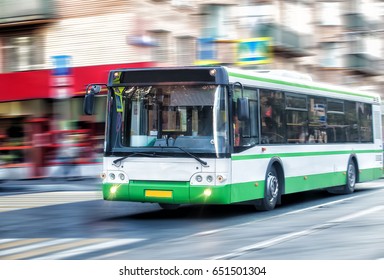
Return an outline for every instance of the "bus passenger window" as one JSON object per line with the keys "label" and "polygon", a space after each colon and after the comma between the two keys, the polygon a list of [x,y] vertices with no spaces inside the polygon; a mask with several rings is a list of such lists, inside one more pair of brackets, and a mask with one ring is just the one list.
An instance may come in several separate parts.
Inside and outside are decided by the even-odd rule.
{"label": "bus passenger window", "polygon": [[309,118],[308,127],[308,136],[307,143],[313,144],[318,143],[327,143],[327,135],[326,128],[327,124],[326,107],[326,99],[321,97],[309,97],[309,109],[308,114],[309,112],[308,120]]}
{"label": "bus passenger window", "polygon": [[284,100],[283,93],[278,91],[266,90],[260,90],[260,102],[261,130],[261,143],[264,144],[285,143],[285,126],[283,123],[283,108]]}
{"label": "bus passenger window", "polygon": [[[234,144],[235,148],[238,147],[243,147],[243,149],[259,144],[259,122],[258,118],[259,114],[258,111],[257,89],[249,89],[245,88],[243,92],[243,97],[247,97],[249,101],[249,105],[250,119],[243,121],[239,121],[237,115],[237,103],[233,101],[233,113],[234,111],[233,120],[233,126]],[[235,92],[234,100],[240,97],[240,92]]]}
{"label": "bus passenger window", "polygon": [[373,126],[372,117],[372,106],[369,105],[371,104],[366,104],[358,103],[358,110],[359,118],[358,116],[359,121],[360,135],[360,141],[365,143],[368,142],[373,142],[373,133],[372,124]]}

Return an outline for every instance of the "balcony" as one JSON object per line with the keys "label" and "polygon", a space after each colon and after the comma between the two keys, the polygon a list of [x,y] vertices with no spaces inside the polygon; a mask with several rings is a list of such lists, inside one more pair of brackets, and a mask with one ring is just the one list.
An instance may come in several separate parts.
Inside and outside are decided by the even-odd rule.
{"label": "balcony", "polygon": [[33,23],[37,23],[44,22],[55,18],[54,0],[3,0],[1,5],[0,16],[0,28],[3,27],[15,26]]}
{"label": "balcony", "polygon": [[309,52],[309,48],[311,48],[313,40],[312,36],[308,34],[301,34],[284,26],[279,25],[274,23],[263,23],[257,25],[253,32],[254,37],[272,37],[272,44],[275,54],[280,54],[281,56],[294,57],[300,57],[313,55]]}
{"label": "balcony", "polygon": [[383,72],[382,65],[383,65],[382,61],[378,58],[372,57],[365,53],[352,53],[345,55],[345,63],[346,67],[360,74],[371,76],[381,75]]}
{"label": "balcony", "polygon": [[356,31],[365,32],[372,31],[380,29],[380,23],[378,22],[368,20],[363,14],[359,13],[351,13],[349,14],[345,14],[344,17],[345,26],[347,30],[352,31]]}

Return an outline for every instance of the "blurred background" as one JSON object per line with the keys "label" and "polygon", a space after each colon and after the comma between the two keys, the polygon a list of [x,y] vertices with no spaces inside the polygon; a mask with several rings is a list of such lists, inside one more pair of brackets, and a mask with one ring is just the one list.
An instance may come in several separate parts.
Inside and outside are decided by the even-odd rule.
{"label": "blurred background", "polygon": [[74,176],[97,176],[102,171],[100,162],[104,139],[105,97],[98,97],[94,116],[83,116],[82,105],[86,84],[107,82],[108,72],[116,68],[163,66],[209,65],[216,64],[251,69],[278,69],[291,70],[311,75],[313,80],[348,86],[357,89],[382,93],[384,72],[383,62],[384,50],[384,1],[368,0],[284,0],[223,0],[217,1],[179,0],[0,0],[0,179],[18,179],[67,176],[62,167],[70,165]]}

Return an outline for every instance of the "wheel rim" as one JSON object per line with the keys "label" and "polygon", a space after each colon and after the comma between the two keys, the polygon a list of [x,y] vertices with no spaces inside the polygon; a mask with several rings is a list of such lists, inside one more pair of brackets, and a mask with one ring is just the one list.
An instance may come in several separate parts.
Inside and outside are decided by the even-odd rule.
{"label": "wheel rim", "polygon": [[268,202],[272,205],[274,204],[277,198],[279,189],[278,178],[271,172],[269,172],[267,178],[267,189],[266,187],[267,192],[267,196]]}
{"label": "wheel rim", "polygon": [[350,187],[353,188],[356,182],[356,172],[353,164],[350,164],[348,167],[348,182]]}

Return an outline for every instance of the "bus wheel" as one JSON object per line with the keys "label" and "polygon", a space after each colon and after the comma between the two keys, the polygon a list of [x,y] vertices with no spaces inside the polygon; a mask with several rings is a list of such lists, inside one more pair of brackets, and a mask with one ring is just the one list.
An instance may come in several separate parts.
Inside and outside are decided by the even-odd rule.
{"label": "bus wheel", "polygon": [[163,203],[159,203],[159,205],[162,209],[167,210],[175,210],[179,208],[180,206],[180,204],[173,204]]}
{"label": "bus wheel", "polygon": [[356,183],[357,181],[357,173],[355,164],[353,160],[350,160],[348,164],[347,171],[347,180],[345,188],[345,194],[349,194],[354,192]]}
{"label": "bus wheel", "polygon": [[333,194],[350,194],[354,192],[356,183],[357,181],[357,171],[356,166],[354,160],[350,159],[347,166],[346,177],[346,185],[330,188],[327,191]]}
{"label": "bus wheel", "polygon": [[273,210],[275,207],[279,198],[280,191],[278,174],[277,173],[275,167],[272,166],[268,169],[265,181],[265,191],[264,198],[261,199],[256,202],[255,206],[257,210],[266,211]]}

